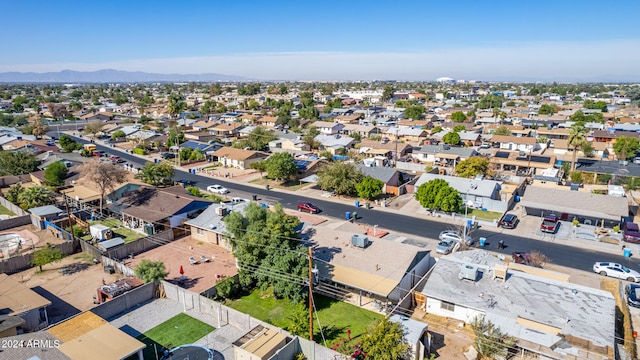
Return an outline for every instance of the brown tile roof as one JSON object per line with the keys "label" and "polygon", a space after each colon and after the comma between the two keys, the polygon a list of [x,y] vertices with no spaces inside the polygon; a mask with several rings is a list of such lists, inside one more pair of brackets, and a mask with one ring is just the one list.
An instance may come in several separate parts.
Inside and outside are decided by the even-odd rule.
{"label": "brown tile roof", "polygon": [[226,124],[220,124],[214,127],[209,128],[209,130],[220,131],[224,131],[235,130],[243,127],[243,125],[238,123],[228,123]]}
{"label": "brown tile roof", "polygon": [[[375,149],[379,149],[390,150],[395,151],[396,147],[396,141],[389,141],[385,144],[379,141],[365,139],[361,141],[361,147],[365,147]],[[399,152],[403,151],[406,147],[412,147],[408,144],[404,143],[398,143],[398,147],[397,147]]]}
{"label": "brown tile roof", "polygon": [[121,211],[124,214],[150,222],[157,222],[174,215],[193,201],[208,201],[187,194],[182,186],[177,186],[161,189],[143,186],[137,190],[125,194],[117,203],[129,206]]}
{"label": "brown tile roof", "polygon": [[12,315],[12,316],[21,314],[31,310],[45,307],[51,305],[51,302],[37,293],[6,274],[0,274],[0,303],[0,308],[4,314]]}
{"label": "brown tile roof", "polygon": [[226,158],[240,161],[247,160],[252,158],[261,157],[267,157],[266,154],[250,150],[246,150],[237,148],[229,147],[222,147],[213,153],[212,155],[221,158]]}
{"label": "brown tile roof", "polygon": [[520,137],[510,136],[498,135],[494,135],[491,140],[493,142],[504,143],[508,143],[510,142],[516,144],[521,144],[532,145],[536,143],[536,139],[532,137]]}

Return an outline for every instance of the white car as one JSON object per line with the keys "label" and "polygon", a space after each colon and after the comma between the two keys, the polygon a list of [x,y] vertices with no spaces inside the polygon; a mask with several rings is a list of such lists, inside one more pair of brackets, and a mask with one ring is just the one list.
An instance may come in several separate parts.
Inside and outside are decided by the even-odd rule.
{"label": "white car", "polygon": [[632,282],[640,282],[640,273],[637,271],[628,268],[620,264],[611,262],[596,262],[593,266],[593,271],[601,275],[606,276],[617,278],[625,280]]}
{"label": "white car", "polygon": [[[442,231],[439,235],[439,240],[451,240],[461,242],[463,237],[457,231],[451,230],[444,230],[446,231]],[[473,245],[474,241],[471,237],[467,235],[465,241],[466,245]]]}
{"label": "white car", "polygon": [[457,243],[457,241],[452,239],[444,239],[440,241],[436,247],[436,253],[445,255],[448,254],[453,251],[454,248]]}
{"label": "white car", "polygon": [[229,193],[229,190],[226,188],[220,185],[209,185],[206,190],[209,192],[210,192],[218,194],[225,194]]}

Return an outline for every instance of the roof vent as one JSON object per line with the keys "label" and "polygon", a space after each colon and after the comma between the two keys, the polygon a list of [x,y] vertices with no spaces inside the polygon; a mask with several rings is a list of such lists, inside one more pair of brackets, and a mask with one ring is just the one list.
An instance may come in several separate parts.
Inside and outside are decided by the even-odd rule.
{"label": "roof vent", "polygon": [[473,282],[477,281],[478,275],[478,267],[474,265],[468,264],[462,264],[458,275],[458,279],[461,280],[469,280]]}
{"label": "roof vent", "polygon": [[215,212],[217,216],[225,216],[227,211],[227,208],[222,206],[215,208]]}

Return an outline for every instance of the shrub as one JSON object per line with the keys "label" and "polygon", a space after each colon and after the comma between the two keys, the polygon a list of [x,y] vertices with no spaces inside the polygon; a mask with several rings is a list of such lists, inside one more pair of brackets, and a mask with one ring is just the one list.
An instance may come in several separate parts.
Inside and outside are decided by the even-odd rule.
{"label": "shrub", "polygon": [[146,149],[139,148],[135,148],[131,151],[135,154],[142,155],[146,155],[147,153]]}

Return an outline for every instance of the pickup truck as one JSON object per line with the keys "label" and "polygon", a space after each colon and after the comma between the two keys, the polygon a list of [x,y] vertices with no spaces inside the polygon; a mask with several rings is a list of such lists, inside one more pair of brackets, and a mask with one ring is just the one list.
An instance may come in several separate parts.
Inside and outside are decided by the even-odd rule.
{"label": "pickup truck", "polygon": [[555,233],[559,224],[558,219],[556,215],[547,215],[549,216],[545,216],[540,226],[540,230],[543,232],[550,233]]}

